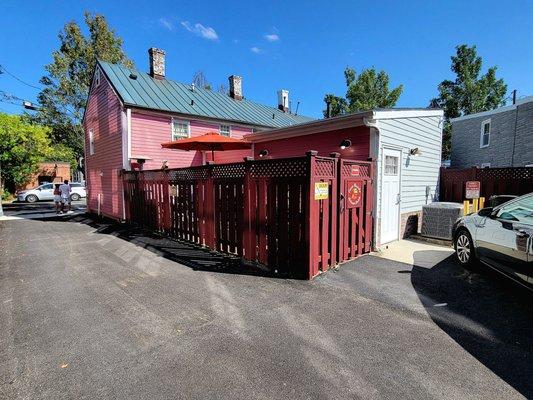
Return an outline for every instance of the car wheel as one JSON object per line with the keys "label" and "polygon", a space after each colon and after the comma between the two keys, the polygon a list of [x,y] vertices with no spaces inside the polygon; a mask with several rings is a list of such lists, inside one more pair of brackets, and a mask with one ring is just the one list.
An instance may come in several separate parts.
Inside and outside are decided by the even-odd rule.
{"label": "car wheel", "polygon": [[78,201],[80,199],[80,195],[75,193],[70,196],[71,201]]}
{"label": "car wheel", "polygon": [[454,245],[456,258],[463,267],[471,267],[474,265],[476,258],[473,245],[473,241],[468,231],[462,228],[455,236]]}
{"label": "car wheel", "polygon": [[27,201],[25,202],[33,203],[37,201],[38,199],[36,195],[31,194],[27,196],[26,196],[25,200]]}

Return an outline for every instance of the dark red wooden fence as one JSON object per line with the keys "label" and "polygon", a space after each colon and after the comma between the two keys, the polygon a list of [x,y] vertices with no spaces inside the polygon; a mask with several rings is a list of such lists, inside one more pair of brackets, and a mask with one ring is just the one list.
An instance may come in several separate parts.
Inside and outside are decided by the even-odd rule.
{"label": "dark red wooden fence", "polygon": [[462,202],[465,198],[465,185],[467,181],[481,181],[481,195],[487,199],[493,195],[509,194],[512,195],[521,195],[533,192],[533,167],[488,168],[478,168],[474,167],[466,169],[451,169],[441,168],[440,177],[440,201]]}
{"label": "dark red wooden fence", "polygon": [[[338,222],[340,209],[338,193],[339,187],[339,167],[344,162],[335,157],[318,157],[315,152],[308,152],[307,157],[264,160],[247,160],[241,163],[210,165],[176,169],[137,172],[124,170],[124,184],[126,215],[127,221],[158,232],[222,252],[237,255],[247,260],[263,264],[278,272],[308,279],[338,263],[368,251],[371,245],[372,219],[370,215],[372,200],[371,163],[360,162],[366,175],[361,178],[365,181],[363,207],[353,215],[354,220],[346,225],[355,232],[351,237],[350,247],[357,246],[356,250],[339,253],[339,239]],[[329,189],[328,199],[314,200],[314,188],[316,182],[327,182]]]}

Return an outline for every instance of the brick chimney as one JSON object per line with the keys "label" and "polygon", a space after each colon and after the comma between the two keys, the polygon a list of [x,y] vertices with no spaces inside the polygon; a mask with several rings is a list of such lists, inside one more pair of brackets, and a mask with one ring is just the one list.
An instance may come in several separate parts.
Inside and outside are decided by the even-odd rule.
{"label": "brick chimney", "polygon": [[229,80],[229,85],[230,97],[234,98],[236,100],[241,100],[243,99],[242,88],[242,79],[240,76],[232,75],[228,78]]}
{"label": "brick chimney", "polygon": [[159,79],[165,79],[165,51],[154,47],[153,47],[148,50],[149,56],[150,71],[150,75],[154,78]]}
{"label": "brick chimney", "polygon": [[280,89],[282,90],[278,90],[277,95],[278,93],[278,109],[282,110],[284,112],[288,112],[289,108],[289,92],[288,90]]}

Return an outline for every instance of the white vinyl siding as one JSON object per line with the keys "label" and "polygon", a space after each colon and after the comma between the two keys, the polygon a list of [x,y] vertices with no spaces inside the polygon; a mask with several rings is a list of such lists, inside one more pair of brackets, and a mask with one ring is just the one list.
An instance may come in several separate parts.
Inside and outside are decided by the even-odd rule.
{"label": "white vinyl siding", "polygon": [[219,128],[219,132],[221,136],[231,137],[231,129],[230,125],[221,124]]}
{"label": "white vinyl siding", "polygon": [[187,138],[190,136],[190,126],[189,122],[185,121],[175,120],[173,118],[172,123],[172,127],[171,140],[174,141],[182,139]]}
{"label": "white vinyl siding", "polygon": [[488,147],[490,143],[491,122],[490,118],[489,120],[484,120],[481,124],[480,144],[480,148]]}
{"label": "white vinyl siding", "polygon": [[[430,186],[430,194],[427,199],[427,203],[431,203],[436,195],[441,161],[441,143],[442,131],[441,116],[429,116],[427,117],[418,117],[383,119],[377,121],[379,132],[378,136],[379,144],[376,177],[377,215],[381,212],[381,197],[380,178],[385,171],[382,171],[383,162],[382,155],[383,148],[401,149],[401,156],[399,169],[400,179],[400,194],[401,198],[400,213],[420,211],[426,203],[426,187]],[[411,148],[420,148],[421,155],[415,157],[408,155]],[[391,165],[389,172],[395,168]]]}

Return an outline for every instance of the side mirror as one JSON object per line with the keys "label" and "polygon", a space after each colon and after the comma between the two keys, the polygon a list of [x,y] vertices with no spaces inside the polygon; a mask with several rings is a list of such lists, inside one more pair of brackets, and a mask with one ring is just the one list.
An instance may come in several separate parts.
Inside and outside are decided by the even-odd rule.
{"label": "side mirror", "polygon": [[38,190],[41,191],[43,189],[39,187]]}
{"label": "side mirror", "polygon": [[478,211],[478,215],[482,217],[491,217],[493,212],[493,207],[487,207]]}

